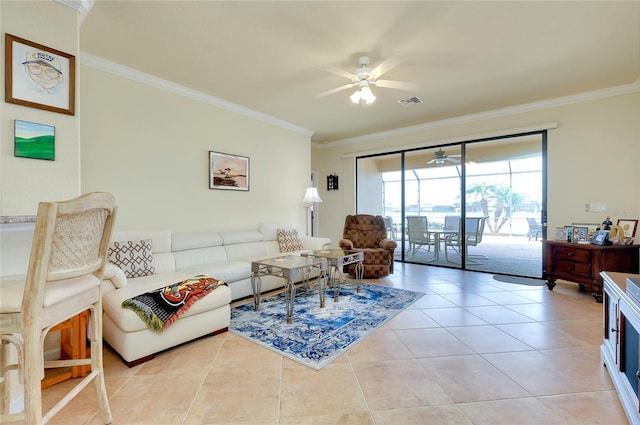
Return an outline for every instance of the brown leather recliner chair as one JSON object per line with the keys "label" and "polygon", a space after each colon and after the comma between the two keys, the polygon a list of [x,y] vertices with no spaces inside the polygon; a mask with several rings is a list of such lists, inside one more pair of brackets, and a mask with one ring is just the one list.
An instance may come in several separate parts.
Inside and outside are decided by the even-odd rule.
{"label": "brown leather recliner chair", "polygon": [[[394,251],[397,246],[395,241],[387,238],[387,229],[383,217],[364,214],[346,215],[343,233],[343,239],[340,240],[339,245],[342,249],[351,252],[364,251],[364,277],[378,277],[385,276],[393,272],[394,256]],[[355,264],[348,265],[348,273],[354,274]]]}

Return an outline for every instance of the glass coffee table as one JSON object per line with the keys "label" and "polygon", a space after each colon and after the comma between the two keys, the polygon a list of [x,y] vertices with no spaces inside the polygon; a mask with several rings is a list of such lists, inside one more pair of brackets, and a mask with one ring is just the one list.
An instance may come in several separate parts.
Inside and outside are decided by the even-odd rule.
{"label": "glass coffee table", "polygon": [[340,289],[340,282],[343,280],[342,275],[343,266],[349,265],[355,263],[355,271],[356,291],[360,292],[364,271],[363,261],[364,259],[364,252],[356,252],[350,253],[341,249],[330,249],[326,250],[316,250],[312,252],[300,254],[303,256],[324,258],[330,263],[329,278],[329,286],[333,287],[334,291],[334,302],[338,302]]}
{"label": "glass coffee table", "polygon": [[268,275],[280,277],[286,280],[285,291],[285,299],[287,323],[292,323],[293,319],[293,309],[296,292],[295,280],[301,277],[305,287],[308,289],[309,277],[316,272],[319,272],[318,283],[318,289],[320,301],[320,307],[324,308],[325,289],[327,274],[327,260],[320,257],[307,257],[301,256],[290,255],[279,257],[253,261],[252,266],[251,283],[253,294],[255,310],[259,310],[260,305],[261,287],[261,276]]}

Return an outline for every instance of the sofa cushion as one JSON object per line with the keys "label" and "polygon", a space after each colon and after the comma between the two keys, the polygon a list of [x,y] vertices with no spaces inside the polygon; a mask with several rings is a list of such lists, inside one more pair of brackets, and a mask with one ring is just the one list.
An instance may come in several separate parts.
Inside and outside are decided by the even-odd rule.
{"label": "sofa cushion", "polygon": [[151,275],[155,274],[155,269],[153,255],[151,245],[151,239],[143,240],[115,241],[110,244],[108,256],[109,261],[119,267],[128,278],[132,278]]}
{"label": "sofa cushion", "polygon": [[189,232],[173,233],[171,236],[171,251],[176,252],[201,248],[206,248],[218,246],[221,246],[223,242],[221,237],[217,232],[209,231],[204,231],[200,232]]}
{"label": "sofa cushion", "polygon": [[259,231],[263,236],[263,241],[277,241],[277,233],[278,229],[283,229],[288,230],[295,229],[295,227],[288,223],[274,223],[268,222],[270,223],[259,223]]}
{"label": "sofa cushion", "polygon": [[179,271],[194,274],[202,274],[214,277],[223,281],[231,283],[251,277],[251,265],[249,261],[222,261],[213,263],[194,265],[180,269]]}
{"label": "sofa cushion", "polygon": [[290,252],[303,249],[303,246],[298,237],[297,231],[293,229],[277,229],[277,236],[279,247],[281,252]]}
{"label": "sofa cushion", "polygon": [[111,239],[112,241],[152,239],[152,251],[154,254],[163,253],[171,253],[171,240],[172,236],[170,230],[115,230]]}
{"label": "sofa cushion", "polygon": [[[111,291],[103,295],[103,310],[117,326],[125,332],[133,332],[147,329],[145,323],[141,320],[137,314],[130,310],[121,307],[122,301],[147,292],[156,289],[193,277],[194,273],[174,272],[166,272],[159,275],[148,276],[130,279],[127,287],[119,289],[115,291]],[[213,310],[230,303],[231,299],[231,292],[227,286],[221,286],[209,294],[192,305],[182,317],[186,317]]]}

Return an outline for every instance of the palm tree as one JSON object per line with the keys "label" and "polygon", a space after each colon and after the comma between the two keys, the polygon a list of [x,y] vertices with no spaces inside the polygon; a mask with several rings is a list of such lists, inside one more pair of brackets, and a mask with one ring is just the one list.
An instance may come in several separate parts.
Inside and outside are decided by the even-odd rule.
{"label": "palm tree", "polygon": [[[484,217],[489,217],[489,212],[488,201],[494,197],[494,193],[495,189],[494,185],[489,185],[485,182],[475,184],[471,185],[466,191],[468,195],[475,195],[473,200],[480,200],[480,204],[483,216]],[[494,229],[490,220],[486,220],[490,230],[493,234]]]}
{"label": "palm tree", "polygon": [[495,232],[498,233],[503,226],[511,217],[512,210],[520,205],[524,199],[524,195],[520,193],[515,192],[509,187],[503,184],[493,186],[493,196],[495,200],[494,223]]}

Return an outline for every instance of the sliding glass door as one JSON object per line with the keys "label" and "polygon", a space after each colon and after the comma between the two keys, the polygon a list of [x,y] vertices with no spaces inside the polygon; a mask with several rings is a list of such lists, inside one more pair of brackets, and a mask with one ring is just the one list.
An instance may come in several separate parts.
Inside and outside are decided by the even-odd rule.
{"label": "sliding glass door", "polygon": [[544,237],[543,212],[545,208],[544,169],[545,133],[531,134],[410,150],[382,155],[357,158],[357,212],[384,216],[388,229],[388,237],[395,239],[399,245],[395,257],[399,261],[521,276],[542,277],[542,252],[541,241]]}

